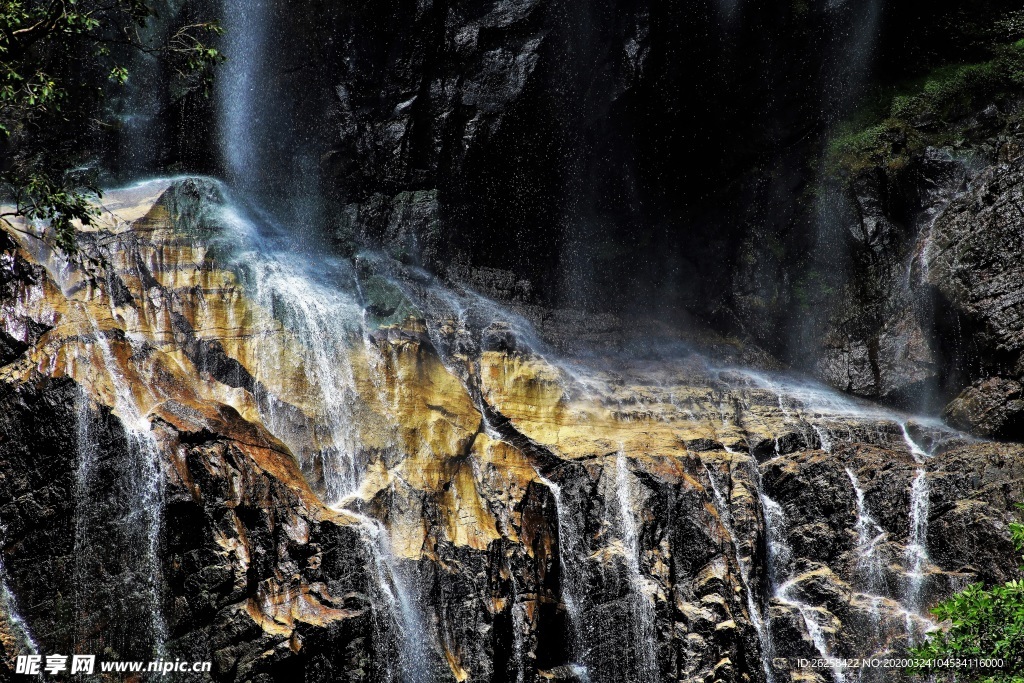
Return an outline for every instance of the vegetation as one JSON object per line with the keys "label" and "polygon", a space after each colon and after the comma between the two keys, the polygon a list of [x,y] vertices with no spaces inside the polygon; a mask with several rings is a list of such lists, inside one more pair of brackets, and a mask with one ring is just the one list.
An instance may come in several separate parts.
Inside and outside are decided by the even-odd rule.
{"label": "vegetation", "polygon": [[109,123],[102,104],[110,89],[124,86],[131,76],[128,66],[134,54],[144,51],[163,60],[189,88],[208,90],[213,66],[223,59],[217,50],[204,42],[222,31],[215,22],[200,22],[179,26],[156,45],[148,36],[149,22],[157,17],[152,0],[0,0],[0,198],[6,205],[0,217],[13,230],[12,217],[46,221],[50,226],[47,239],[67,254],[76,251],[76,224],[90,224],[94,215],[93,201],[99,194],[95,171],[90,168],[92,143]]}
{"label": "vegetation", "polygon": [[1007,97],[1024,91],[1024,39],[994,47],[992,59],[979,63],[942,66],[923,78],[879,93],[874,102],[844,124],[830,141],[826,154],[827,167],[833,174],[852,175],[867,168],[880,167],[891,173],[901,171],[913,156],[928,146],[956,146],[964,144],[969,134],[965,117]]}
{"label": "vegetation", "polygon": [[[969,659],[1003,659],[1004,667],[999,671],[981,668],[950,668],[937,671],[923,667],[911,671],[934,676],[940,681],[999,683],[1024,683],[1024,577],[986,589],[982,584],[974,584],[949,599],[938,604],[932,611],[938,620],[948,624],[948,629],[931,634],[926,643],[912,650],[911,657],[926,659],[964,658]],[[1013,541],[1018,552],[1024,553],[1024,524],[1016,523],[1010,525]]]}

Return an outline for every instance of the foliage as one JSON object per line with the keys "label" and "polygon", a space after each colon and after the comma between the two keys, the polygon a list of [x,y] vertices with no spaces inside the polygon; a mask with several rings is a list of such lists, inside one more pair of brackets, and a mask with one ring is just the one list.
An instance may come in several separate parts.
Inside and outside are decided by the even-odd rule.
{"label": "foliage", "polygon": [[12,228],[11,218],[17,217],[48,222],[53,245],[69,254],[75,251],[75,225],[90,225],[94,215],[90,200],[98,196],[95,173],[90,170],[91,145],[107,122],[102,103],[110,88],[124,85],[130,78],[128,65],[134,52],[145,52],[159,57],[194,88],[208,90],[213,66],[223,58],[203,41],[222,32],[217,23],[201,22],[182,26],[157,45],[148,38],[147,27],[156,14],[151,0],[0,0],[0,199],[13,205],[0,212],[0,218]]}
{"label": "foliage", "polygon": [[[912,657],[922,659],[966,658],[975,659],[1000,658],[1004,660],[1004,668],[996,672],[982,668],[953,668],[937,671],[923,667],[911,670],[916,673],[934,675],[941,681],[1000,683],[1024,683],[1024,577],[988,588],[979,583],[972,585],[934,607],[932,612],[939,621],[949,624],[947,629],[930,634],[926,642],[910,652]],[[1010,525],[1013,542],[1019,552],[1024,553],[1024,524],[1015,523]]]}
{"label": "foliage", "polygon": [[881,93],[874,105],[856,114],[839,129],[829,142],[826,154],[826,165],[831,173],[842,176],[852,175],[867,168],[878,167],[890,172],[902,170],[913,155],[930,145],[955,145],[963,141],[966,132],[963,118],[1006,95],[1020,92],[1024,87],[1024,39],[1012,43],[1000,45],[993,49],[993,57],[989,61],[972,64],[949,65],[936,69],[924,77],[896,88],[895,92]]}

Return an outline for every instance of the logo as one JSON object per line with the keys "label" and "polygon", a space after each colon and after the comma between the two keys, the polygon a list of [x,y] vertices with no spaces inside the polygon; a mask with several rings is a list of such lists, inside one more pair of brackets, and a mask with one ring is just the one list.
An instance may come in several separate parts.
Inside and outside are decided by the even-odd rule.
{"label": "logo", "polygon": [[40,675],[44,673],[51,675],[66,672],[73,674],[93,674],[95,669],[95,655],[71,655],[69,668],[69,659],[67,655],[54,654],[45,656],[39,655],[17,655],[15,673],[26,675]]}

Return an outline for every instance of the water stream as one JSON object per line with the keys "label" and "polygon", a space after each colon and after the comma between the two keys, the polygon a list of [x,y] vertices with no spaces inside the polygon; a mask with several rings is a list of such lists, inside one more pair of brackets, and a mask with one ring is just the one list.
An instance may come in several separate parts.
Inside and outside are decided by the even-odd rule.
{"label": "water stream", "polygon": [[740,553],[740,541],[734,528],[731,507],[722,492],[711,469],[705,465],[708,478],[723,525],[729,534],[734,557],[739,569],[748,612],[759,641],[761,666],[767,683],[775,683],[775,675],[771,660],[773,651],[772,638],[769,629],[769,621],[763,616],[763,608],[759,603],[755,594],[749,558]]}
{"label": "water stream", "polygon": [[9,580],[3,558],[3,553],[0,553],[0,615],[6,619],[15,637],[21,640],[20,645],[30,653],[36,655],[40,654],[40,649],[32,635],[28,625],[21,616],[18,607],[16,598],[10,589]]}
{"label": "water stream", "polygon": [[[806,632],[818,653],[823,659],[829,659],[833,656],[828,643],[822,618],[829,613],[823,608],[808,604],[799,598],[796,592],[800,579],[789,567],[792,560],[792,551],[786,539],[788,524],[784,510],[778,503],[762,492],[760,497],[764,514],[767,538],[769,573],[773,590],[773,597],[781,603],[797,610],[803,622]],[[845,667],[838,667],[831,670],[834,680],[838,683],[844,683],[846,679]]]}
{"label": "water stream", "polygon": [[[424,641],[426,626],[421,613],[391,548],[388,532],[380,522],[373,518],[346,511],[360,520],[360,531],[367,543],[373,561],[371,568],[374,579],[375,597],[386,606],[377,617],[379,621],[382,617],[386,621],[378,626],[374,644],[378,666],[382,666],[387,683],[426,683],[430,680],[428,659]],[[397,645],[398,651],[396,659],[393,645]]]}
{"label": "water stream", "polygon": [[929,562],[927,543],[930,496],[929,485],[925,463],[932,455],[919,446],[911,436],[905,422],[901,426],[903,437],[914,459],[919,465],[910,490],[910,507],[908,540],[906,546],[906,557],[909,567],[905,600],[907,611],[906,621],[907,635],[911,645],[915,642],[916,636],[912,614],[919,614],[923,611],[922,594],[926,568]]}
{"label": "water stream", "polygon": [[880,615],[878,610],[883,589],[883,561],[880,555],[879,545],[887,539],[887,533],[875,520],[868,507],[863,489],[856,475],[848,466],[845,470],[855,493],[857,516],[856,522],[857,544],[856,550],[858,567],[863,574],[867,592],[871,595],[871,617],[877,635],[880,628]]}
{"label": "water stream", "polygon": [[654,594],[641,570],[640,558],[642,550],[635,515],[645,507],[637,500],[633,490],[634,478],[629,471],[625,454],[620,450],[615,457],[615,491],[618,508],[617,513],[620,539],[623,546],[630,587],[630,639],[636,661],[628,667],[639,681],[657,680],[659,673],[656,649],[654,600]]}
{"label": "water stream", "polygon": [[538,480],[546,486],[551,493],[555,503],[558,532],[559,556],[561,575],[561,598],[565,608],[569,622],[571,643],[570,653],[575,659],[575,664],[581,677],[586,681],[590,680],[587,668],[588,652],[586,633],[586,624],[582,610],[585,599],[586,583],[581,564],[587,556],[583,551],[583,540],[582,535],[566,507],[561,487],[538,472]]}

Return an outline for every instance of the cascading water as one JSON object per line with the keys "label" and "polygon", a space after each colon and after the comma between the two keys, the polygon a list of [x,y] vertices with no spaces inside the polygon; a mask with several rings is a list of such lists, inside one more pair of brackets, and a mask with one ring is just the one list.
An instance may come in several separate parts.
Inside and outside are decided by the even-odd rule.
{"label": "cascading water", "polygon": [[[804,443],[815,444],[830,454],[841,434],[852,441],[855,435],[844,422],[845,418],[869,419],[891,427],[857,434],[856,439],[868,442],[889,443],[897,434],[918,463],[929,455],[910,437],[905,417],[843,397],[829,390],[789,379],[743,370],[735,373],[743,382],[772,392],[785,424],[796,429]],[[774,599],[792,608],[799,614],[808,638],[822,657],[831,656],[827,633],[829,613],[799,597],[799,577],[793,575],[792,561],[793,553],[786,539],[788,523],[782,507],[764,492],[759,468],[751,454],[751,474],[759,495],[765,527],[769,581]],[[913,643],[913,632],[926,622],[920,615],[923,608],[920,597],[923,568],[928,561],[924,539],[927,533],[927,479],[920,467],[911,489],[910,517],[911,529],[906,547],[908,565],[907,588],[901,597],[905,607],[889,603],[886,609],[903,614],[909,640]],[[864,580],[876,634],[881,628],[879,608],[884,599],[883,561],[878,547],[888,536],[868,511],[864,493],[854,473],[848,466],[845,471],[854,489],[857,511],[857,563]],[[845,680],[849,672],[837,668],[831,672],[837,682]],[[771,643],[770,620],[763,629]],[[774,444],[775,456],[779,455],[780,443],[777,437]],[[938,424],[929,422],[931,429],[941,429]],[[766,667],[766,676],[771,676],[771,667]]]}
{"label": "cascading water", "polygon": [[865,494],[855,473],[848,466],[845,470],[855,492],[857,511],[856,531],[857,535],[857,560],[859,568],[864,572],[868,591],[872,595],[871,600],[872,618],[877,631],[879,625],[878,606],[882,589],[882,559],[879,552],[879,544],[886,539],[886,531],[880,527],[871,514],[865,498]]}
{"label": "cascading water", "polygon": [[579,677],[585,681],[590,680],[586,664],[588,659],[587,636],[587,626],[582,609],[586,584],[580,565],[587,555],[582,552],[582,534],[571,517],[564,501],[561,486],[537,472],[538,479],[550,492],[554,500],[559,542],[559,558],[561,573],[561,598],[566,610],[571,634],[570,655],[575,658],[574,666]]}
{"label": "cascading water", "polygon": [[15,597],[10,588],[2,553],[0,553],[0,615],[5,616],[16,638],[20,639],[20,644],[32,654],[38,655],[40,650],[29,629],[28,625],[20,615]]}
{"label": "cascading water", "polygon": [[[784,535],[788,525],[784,509],[777,503],[762,492],[760,497],[764,514],[767,538],[769,574],[775,599],[781,603],[797,610],[800,615],[807,633],[819,655],[825,660],[833,658],[825,632],[825,627],[821,622],[822,610],[806,603],[795,594],[799,578],[790,573],[789,567],[792,557],[792,551]],[[831,670],[836,683],[843,683],[846,679],[845,666],[840,666]]]}
{"label": "cascading water", "polygon": [[772,651],[772,640],[767,620],[763,617],[763,609],[755,595],[749,559],[743,556],[740,551],[740,544],[733,524],[731,507],[722,492],[711,469],[706,467],[707,476],[715,499],[716,508],[730,537],[734,557],[740,570],[740,574],[749,615],[757,634],[760,647],[761,666],[767,683],[774,683],[776,679],[771,661]]}
{"label": "cascading water", "polygon": [[[427,674],[428,668],[426,655],[421,638],[425,628],[420,612],[410,596],[410,591],[394,559],[386,529],[378,520],[360,515],[355,516],[361,521],[361,531],[371,549],[376,595],[387,607],[383,614],[390,616],[389,620],[377,628],[375,647],[378,660],[384,668],[384,678],[389,683],[425,683],[428,679]],[[399,654],[396,662],[390,645],[397,634]]]}
{"label": "cascading water", "polygon": [[[67,262],[51,255],[43,261],[51,275],[91,327],[92,334],[83,344],[100,382],[110,386],[111,408],[124,429],[123,460],[114,472],[107,470],[106,476],[116,475],[121,493],[115,497],[122,508],[114,519],[115,529],[111,537],[109,511],[101,511],[102,506],[114,502],[96,492],[99,486],[110,486],[96,476],[97,464],[102,457],[108,466],[117,459],[100,453],[99,437],[94,430],[95,413],[84,396],[78,400],[78,465],[75,484],[75,540],[77,589],[83,593],[98,592],[106,597],[117,596],[122,613],[113,615],[124,624],[121,647],[140,655],[162,657],[166,652],[167,633],[161,601],[162,586],[160,552],[163,500],[163,475],[160,452],[149,421],[138,401],[133,386],[144,394],[148,389],[126,377],[134,352],[128,339],[119,342],[129,347],[127,364],[121,364],[90,304],[94,299],[109,307],[111,315],[118,315],[113,300],[103,288],[87,289],[83,299],[76,301],[75,294],[81,291],[78,283],[70,280],[71,271]],[[118,546],[130,570],[101,591],[97,591],[99,552],[112,543]],[[100,610],[110,609],[110,605],[96,606]]]}
{"label": "cascading water", "polygon": [[[925,567],[928,562],[927,539],[929,497],[926,470],[920,469],[912,485],[910,494],[911,504],[910,529],[909,542],[907,548],[907,560],[911,564],[907,593],[907,606],[910,611],[919,612],[921,608],[921,596]],[[908,636],[913,640],[914,635],[913,626],[908,615]]]}
{"label": "cascading water", "polygon": [[904,421],[901,425],[903,437],[912,456],[919,466],[910,490],[910,507],[908,541],[906,548],[906,557],[909,567],[905,601],[908,612],[906,620],[908,637],[912,643],[915,638],[914,624],[911,615],[922,611],[921,599],[926,567],[929,561],[927,548],[928,518],[930,504],[928,479],[925,464],[930,455],[916,443],[910,434]]}
{"label": "cascading water", "polygon": [[[80,386],[72,522],[77,648],[108,647],[120,656],[181,655],[198,634],[226,625],[247,642],[209,645],[241,681],[338,669],[319,656],[349,637],[367,653],[350,677],[390,683],[544,678],[628,683],[687,678],[782,680],[776,657],[852,651],[843,638],[893,652],[919,637],[925,605],[945,587],[956,563],[929,556],[929,514],[945,514],[952,485],[931,491],[929,472],[943,471],[929,459],[957,452],[920,447],[905,417],[784,374],[709,366],[697,353],[645,340],[617,357],[605,348],[594,285],[563,286],[582,271],[596,282],[633,224],[657,218],[651,231],[673,234],[680,214],[651,179],[666,175],[655,155],[689,138],[657,112],[636,116],[646,97],[676,90],[678,74],[658,68],[689,54],[658,31],[677,19],[718,17],[721,45],[735,49],[756,32],[775,30],[744,0],[638,13],[621,6],[625,20],[610,28],[599,12],[579,12],[594,25],[562,33],[557,14],[531,2],[498,3],[467,20],[443,4],[419,3],[410,26],[352,7],[320,7],[294,21],[272,0],[222,2],[226,62],[216,79],[217,171],[226,180],[187,179],[116,225],[82,229],[89,247],[137,247],[122,281],[99,282],[44,259],[57,286],[52,318],[5,348],[2,381],[44,377]],[[826,35],[809,41],[824,53],[823,80],[790,113],[789,101],[763,108],[777,121],[755,131],[779,147],[816,146],[856,106],[870,71],[885,0],[826,0],[782,14],[789,27]],[[748,233],[726,231],[692,253],[695,260],[726,255],[723,271],[741,261],[769,284],[735,278],[728,303],[746,326],[744,291],[773,289],[753,310],[817,285],[840,292],[848,254],[844,202],[824,187],[816,203],[779,217],[779,226],[810,224],[817,210],[818,239],[784,239],[764,266],[745,252]],[[521,239],[498,221],[464,247],[460,230],[478,216],[472,203],[506,185],[528,213],[541,194],[540,222],[561,220],[575,234],[541,277],[518,265],[503,270],[508,245]],[[121,110],[123,156],[148,174],[167,113],[162,97],[131,89]],[[678,267],[654,275],[672,295],[646,298],[637,312],[670,330],[701,294],[702,265],[690,290]],[[555,98],[545,89],[563,47],[570,61],[601,57],[603,42],[626,48],[630,74],[609,61],[588,87],[567,80]],[[0,557],[0,608],[27,650],[38,647],[17,607],[36,625],[35,601],[16,603],[23,564]],[[170,522],[211,519],[222,502],[201,489],[230,479],[232,528],[196,531],[181,552],[217,556],[179,562]],[[199,613],[177,576],[195,569],[225,582]],[[619,163],[643,168],[593,187],[601,202],[571,197],[584,178]],[[199,184],[210,225],[190,225],[174,203]],[[580,125],[560,119],[566,102],[590,104],[582,90],[613,90],[611,107],[580,107]],[[737,84],[776,89],[776,75],[804,73],[752,65]],[[393,258],[365,247],[396,232],[412,251]],[[877,462],[889,458],[908,486],[880,485]],[[794,273],[773,261],[805,262],[822,280],[786,281]],[[705,178],[734,177],[745,190],[755,185],[726,160]],[[549,352],[525,318],[533,320],[558,349],[579,346],[581,358]],[[530,176],[550,164],[551,178],[569,193],[550,192]],[[329,145],[296,114],[316,110]],[[323,54],[284,49],[284,36],[305,47],[323,38]],[[546,308],[577,295],[587,313]],[[722,358],[760,358],[760,349],[722,349]],[[552,150],[577,148],[561,168],[547,162]],[[519,148],[496,173],[490,152]],[[636,255],[647,258],[648,225],[638,232]],[[250,673],[231,648],[261,657]],[[657,136],[617,128],[649,121]],[[96,548],[117,548],[114,573]],[[260,438],[244,444],[233,430],[251,428]],[[836,314],[828,305],[804,308],[814,317]],[[7,355],[36,354],[8,371]],[[508,308],[455,281],[462,276]],[[238,457],[219,471],[218,448]],[[322,561],[354,543],[344,562]],[[302,106],[291,95],[303,87],[311,91]],[[400,79],[378,77],[397,64]]]}
{"label": "cascading water", "polygon": [[[303,380],[308,386],[310,404],[320,409],[311,417],[296,418],[296,411],[268,390],[264,382],[290,370],[282,367],[273,339],[253,345],[266,351],[257,354],[254,375],[260,385],[256,390],[262,419],[269,429],[292,449],[327,504],[357,518],[373,558],[373,574],[380,603],[390,616],[377,620],[394,633],[378,635],[381,646],[397,637],[400,654],[396,662],[385,649],[377,653],[388,681],[423,683],[429,670],[427,642],[430,632],[398,559],[393,553],[386,529],[378,519],[352,512],[348,505],[361,484],[362,464],[357,459],[356,415],[352,412],[357,388],[351,356],[354,348],[368,349],[368,331],[363,325],[366,313],[357,296],[356,280],[346,261],[312,254],[266,223],[253,219],[238,205],[227,200],[211,217],[230,237],[231,248],[226,262],[254,301],[271,314],[298,344]],[[368,353],[371,374],[380,368],[373,366],[376,353]]]}
{"label": "cascading water", "polygon": [[634,514],[643,507],[635,502],[633,478],[630,474],[625,454],[620,450],[615,459],[615,488],[619,531],[624,551],[630,586],[630,627],[634,631],[630,639],[635,650],[633,654],[637,661],[627,664],[639,681],[656,680],[659,674],[657,661],[653,599],[641,569],[640,560],[641,546]]}
{"label": "cascading water", "polygon": [[229,180],[243,191],[255,190],[261,171],[261,156],[258,141],[266,114],[264,107],[267,103],[265,90],[267,26],[271,9],[271,0],[227,0],[223,12],[223,22],[227,41],[224,50],[232,56],[218,80],[217,93],[221,152]]}
{"label": "cascading water", "polygon": [[[267,426],[315,468],[312,479],[322,481],[324,501],[333,506],[356,491],[359,479],[352,409],[355,383],[350,356],[353,342],[362,336],[362,306],[340,284],[351,283],[352,276],[344,262],[330,259],[313,259],[295,250],[280,236],[262,234],[257,224],[246,216],[237,205],[226,203],[217,219],[241,245],[229,264],[238,273],[241,283],[264,310],[271,311],[278,320],[300,343],[305,377],[322,413],[316,423],[296,425],[294,414],[284,411],[276,397],[260,391],[260,411]],[[269,347],[267,352],[257,354],[257,377],[271,378],[287,370],[280,365],[280,359]],[[320,270],[319,278],[310,276],[313,269]],[[308,446],[301,440],[312,441]]]}

